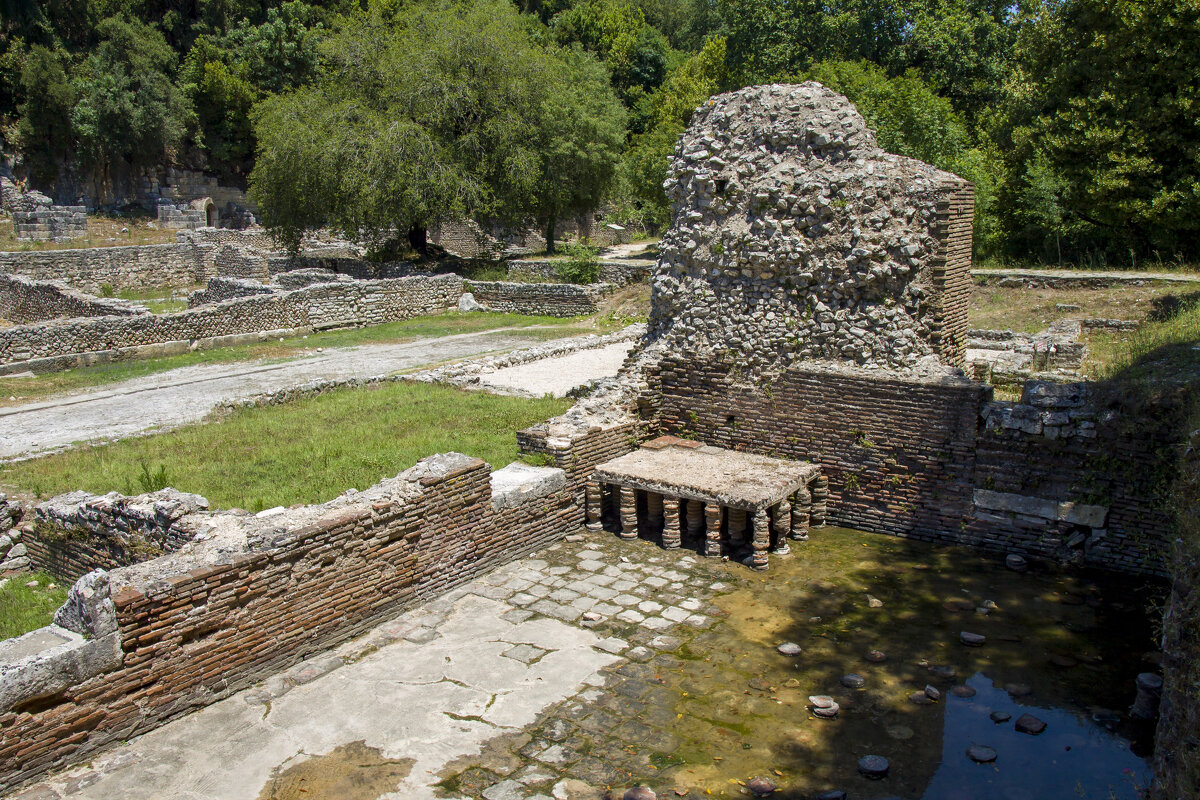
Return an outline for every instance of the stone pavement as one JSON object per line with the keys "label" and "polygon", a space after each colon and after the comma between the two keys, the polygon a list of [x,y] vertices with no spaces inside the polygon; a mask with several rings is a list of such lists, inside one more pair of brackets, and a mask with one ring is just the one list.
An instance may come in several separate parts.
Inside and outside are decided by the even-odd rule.
{"label": "stone pavement", "polygon": [[[704,580],[693,586],[687,570],[700,560],[685,551],[663,552],[643,541],[637,564],[617,551],[631,546],[604,533],[583,541],[558,543],[540,557],[522,559],[387,623],[353,641],[223,701],[189,715],[16,795],[20,800],[179,798],[221,800],[297,796],[294,781],[312,779],[303,768],[349,752],[359,764],[369,752],[390,771],[393,792],[381,793],[378,783],[304,795],[310,797],[431,798],[446,769],[459,759],[482,759],[481,764],[453,780],[456,792],[489,800],[555,796],[598,796],[579,781],[600,787],[627,777],[650,762],[621,748],[652,737],[663,748],[672,705],[643,674],[645,661],[681,644],[676,629],[701,630],[715,621],[707,596],[728,586]],[[553,724],[533,735],[522,732],[543,710],[566,701],[579,718],[579,728]],[[606,684],[627,701],[623,712],[587,707]]]}

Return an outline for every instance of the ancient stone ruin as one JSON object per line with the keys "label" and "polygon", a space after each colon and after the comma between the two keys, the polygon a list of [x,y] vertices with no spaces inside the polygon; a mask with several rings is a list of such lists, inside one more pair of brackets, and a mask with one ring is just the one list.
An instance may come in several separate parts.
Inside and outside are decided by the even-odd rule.
{"label": "ancient stone ruin", "polygon": [[678,149],[665,186],[676,207],[675,221],[661,245],[659,268],[655,276],[651,333],[672,353],[717,353],[729,350],[745,369],[755,371],[786,366],[798,360],[838,360],[866,366],[908,367],[931,357],[947,365],[961,366],[967,330],[973,192],[968,182],[917,161],[883,152],[857,110],[844,98],[813,82],[800,85],[754,87],[710,99],[697,113]]}

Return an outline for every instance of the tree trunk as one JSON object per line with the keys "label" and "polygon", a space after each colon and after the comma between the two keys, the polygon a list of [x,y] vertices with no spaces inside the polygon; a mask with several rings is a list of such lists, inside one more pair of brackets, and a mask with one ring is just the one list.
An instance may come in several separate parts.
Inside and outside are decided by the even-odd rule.
{"label": "tree trunk", "polygon": [[554,240],[556,224],[556,215],[552,214],[548,217],[545,232],[546,248],[546,252],[549,256],[555,253],[555,247]]}

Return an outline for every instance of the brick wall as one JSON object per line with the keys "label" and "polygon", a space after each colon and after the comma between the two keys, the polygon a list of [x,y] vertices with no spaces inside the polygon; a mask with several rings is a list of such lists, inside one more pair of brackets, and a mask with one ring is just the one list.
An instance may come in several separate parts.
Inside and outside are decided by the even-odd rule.
{"label": "brick wall", "polygon": [[515,506],[493,504],[488,465],[479,460],[453,454],[430,459],[367,492],[309,509],[306,519],[283,524],[246,517],[240,536],[244,545],[219,553],[198,542],[159,559],[115,570],[108,575],[116,621],[116,633],[77,643],[76,647],[116,648],[116,658],[106,652],[104,669],[74,682],[9,689],[0,708],[0,789],[10,789],[59,767],[84,760],[90,753],[158,726],[180,714],[215,701],[363,631],[410,606],[436,596],[488,570],[546,544],[579,525],[582,513],[566,489],[552,489]]}
{"label": "brick wall", "polygon": [[1179,433],[1177,396],[1160,397],[1134,408],[1107,409],[1097,387],[1082,387],[1076,397],[1043,382],[1029,381],[1022,403],[993,403],[989,387],[951,376],[932,377],[809,366],[792,368],[768,382],[747,383],[732,364],[718,360],[698,365],[670,358],[663,360],[656,380],[662,385],[658,422],[662,432],[694,437],[710,444],[819,463],[830,479],[829,520],[835,525],[1146,574],[1164,574],[1162,551],[1173,526],[1160,488],[1170,485]]}
{"label": "brick wall", "polygon": [[940,245],[940,251],[929,261],[934,293],[932,301],[934,306],[930,322],[931,343],[943,363],[959,367],[963,366],[969,327],[968,314],[972,282],[971,276],[974,196],[972,188],[965,188],[939,199],[933,233]]}

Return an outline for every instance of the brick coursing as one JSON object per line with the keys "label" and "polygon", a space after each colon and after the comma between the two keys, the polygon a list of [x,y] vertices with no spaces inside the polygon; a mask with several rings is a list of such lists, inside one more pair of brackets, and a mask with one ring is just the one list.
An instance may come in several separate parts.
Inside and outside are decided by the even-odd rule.
{"label": "brick coursing", "polygon": [[244,549],[213,557],[188,557],[189,547],[156,560],[110,572],[122,662],[119,667],[44,697],[32,698],[0,714],[0,790],[10,790],[55,768],[78,762],[111,743],[131,738],[194,708],[212,703],[304,658],[350,638],[410,606],[429,599],[559,537],[579,524],[582,514],[568,489],[499,510],[492,506],[489,465],[475,458],[465,465],[440,476],[418,477],[420,465],[397,478],[409,486],[405,497],[332,507],[312,523],[280,529],[269,537],[251,538]]}
{"label": "brick coursing", "polygon": [[[1174,461],[1172,426],[1164,423],[1175,401],[1166,400],[1134,410],[1106,414],[1092,397],[1081,406],[991,402],[991,388],[962,379],[932,378],[797,366],[761,384],[744,383],[732,362],[716,360],[701,365],[670,358],[662,360],[657,377],[661,391],[658,426],[665,433],[694,437],[709,444],[819,463],[830,480],[829,517],[832,524],[919,539],[1070,561],[1134,573],[1164,574],[1162,551],[1173,526],[1154,488]],[[1071,521],[977,506],[976,492],[997,492],[1052,504],[1090,504],[1109,509],[1102,525],[1086,527]],[[1038,420],[1023,430],[1003,424],[1004,414]],[[1069,416],[1075,432],[1064,432]]]}

